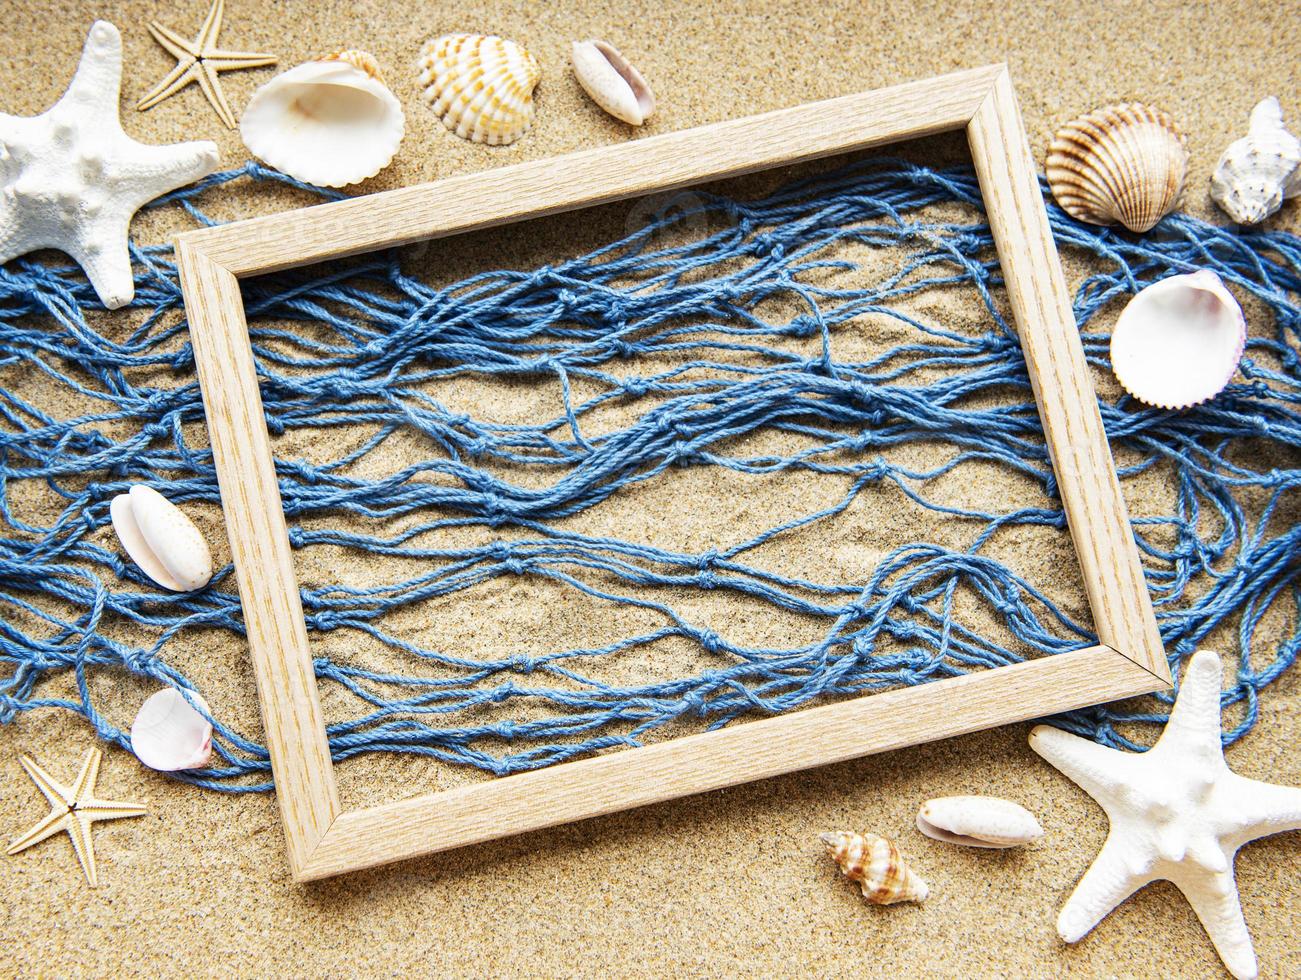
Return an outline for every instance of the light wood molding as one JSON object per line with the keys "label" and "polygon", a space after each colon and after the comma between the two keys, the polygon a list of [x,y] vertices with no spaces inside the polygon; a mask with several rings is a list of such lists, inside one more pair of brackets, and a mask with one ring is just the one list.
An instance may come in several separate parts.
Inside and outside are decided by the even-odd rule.
{"label": "light wood molding", "polygon": [[[307,880],[1160,689],[1171,682],[1135,545],[1011,84],[1004,66],[991,66],[800,107],[183,234],[177,239],[178,264],[293,875]],[[341,811],[237,278],[564,211],[965,127],[1101,644],[1024,663],[842,702],[367,809]]]}

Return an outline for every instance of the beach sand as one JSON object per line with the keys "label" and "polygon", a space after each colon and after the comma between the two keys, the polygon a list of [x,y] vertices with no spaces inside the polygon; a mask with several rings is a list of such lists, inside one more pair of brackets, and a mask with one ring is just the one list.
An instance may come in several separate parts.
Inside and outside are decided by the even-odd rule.
{"label": "beach sand", "polygon": [[[1186,901],[1165,882],[1143,890],[1076,947],[1058,941],[1055,914],[1107,835],[1103,811],[1026,747],[1027,725],[1015,725],[310,884],[291,882],[273,795],[230,796],[188,787],[141,767],[128,752],[108,750],[100,774],[101,795],[148,802],[149,816],[96,829],[100,888],[87,889],[65,838],[0,861],[0,975],[519,975],[1216,976],[1222,967]],[[376,191],[661,133],[1002,60],[1008,61],[1039,165],[1052,131],[1072,116],[1105,103],[1137,99],[1161,105],[1185,128],[1192,159],[1184,210],[1224,223],[1205,195],[1210,170],[1259,97],[1279,93],[1289,119],[1301,118],[1295,95],[1301,43],[1294,5],[1056,4],[671,3],[659,5],[480,3],[467,18],[448,8],[376,2],[285,3],[229,0],[222,46],[276,53],[283,68],[340,46],[370,49],[407,111],[407,135],[394,165],[354,191]],[[195,87],[144,114],[132,106],[173,64],[144,28],[153,17],[188,37],[203,19],[207,3],[9,3],[0,6],[0,111],[34,115],[65,89],[90,22],[105,17],[122,29],[126,51],[122,114],[127,133],[146,142],[216,139],[226,167],[248,159],[236,132],[225,130]],[[581,519],[578,528],[696,552],[834,501],[837,487],[788,476],[737,482],[711,469],[678,469]],[[420,101],[412,64],[424,38],[455,30],[494,32],[525,42],[544,65],[535,128],[514,146],[488,149],[455,139]],[[650,622],[528,579],[495,583],[403,613],[402,635],[473,657],[487,650],[534,652],[605,642]],[[760,563],[793,574],[861,580],[891,547],[908,541],[969,542],[972,528],[936,519],[884,489],[867,493],[843,520],[766,546]],[[409,255],[415,270],[437,281],[560,259],[624,231],[636,207],[627,203],[433,244]],[[1250,844],[1238,861],[1238,885],[1264,977],[1297,975],[1301,956],[1293,925],[1301,833]],[[0,838],[13,838],[43,814],[45,805],[17,762],[29,752],[57,777],[69,775],[94,736],[84,722],[63,712],[32,712],[0,731]],[[927,840],[910,828],[922,800],[957,793],[987,793],[1020,801],[1039,816],[1047,836],[1025,850],[964,850]],[[871,909],[828,860],[816,835],[830,829],[871,829],[897,838],[932,887],[925,905]],[[653,84],[661,107],[649,126],[633,133],[592,106],[568,70],[568,42],[593,35],[615,42]],[[167,653],[234,727],[261,736],[246,649],[222,632],[183,636]],[[1289,674],[1266,693],[1257,728],[1228,751],[1229,763],[1244,776],[1301,785],[1301,681]],[[487,777],[419,760],[380,756],[336,766],[344,801],[352,807]],[[1043,530],[1004,537],[994,553],[1084,621],[1089,617],[1067,537]],[[680,594],[673,599],[697,621],[742,644],[791,646],[816,634],[815,626],[718,595]],[[555,388],[459,381],[442,391],[451,407],[505,421],[555,411]],[[1036,488],[994,469],[933,487],[946,503],[977,508],[1036,501]],[[305,205],[305,194],[244,183],[207,196],[203,207],[223,220]],[[398,577],[392,565],[323,551],[296,556],[303,581],[383,582]],[[97,681],[98,704],[124,727],[148,687],[122,677]],[[56,415],[73,411],[34,370],[6,368],[0,381]],[[1124,487],[1134,516],[1162,511],[1172,491],[1156,472]],[[173,209],[141,215],[131,229],[140,242],[160,242],[188,223]],[[837,337],[837,356],[899,342],[887,321]],[[271,69],[226,73],[221,81],[237,114]],[[915,160],[962,162],[961,141],[940,137],[903,148]],[[939,297],[912,311],[959,328],[973,308],[959,298]],[[377,666],[385,655],[341,635],[323,640],[325,652]],[[365,436],[343,429],[283,452],[336,454]],[[52,494],[40,485],[11,491],[23,513],[48,516]],[[697,651],[669,643],[654,670],[699,669]],[[216,507],[196,511],[221,563],[230,557]],[[396,469],[423,451],[415,440],[399,441],[373,464]],[[783,175],[759,175],[723,189],[756,194]],[[1257,640],[1268,656],[1289,623],[1270,621]],[[1237,634],[1229,627],[1211,638],[1227,659],[1237,657]],[[648,665],[629,657],[610,676],[645,678]],[[1270,226],[1297,230],[1301,209],[1292,202]],[[327,689],[323,700],[332,721],[352,708]],[[95,320],[111,336],[125,336],[136,321]],[[1073,288],[1089,269],[1069,254],[1064,265]],[[896,461],[925,464],[925,448]]]}

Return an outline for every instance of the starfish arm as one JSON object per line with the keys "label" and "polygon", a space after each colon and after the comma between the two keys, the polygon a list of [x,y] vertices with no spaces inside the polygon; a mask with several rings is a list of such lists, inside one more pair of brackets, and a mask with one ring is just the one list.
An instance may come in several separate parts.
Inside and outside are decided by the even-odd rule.
{"label": "starfish arm", "polygon": [[1213,652],[1204,650],[1196,652],[1186,668],[1180,682],[1178,694],[1168,722],[1155,748],[1159,750],[1163,744],[1173,744],[1179,747],[1180,754],[1194,753],[1212,767],[1227,768],[1223,761],[1220,723],[1221,707],[1220,699],[1222,670],[1219,656]]}
{"label": "starfish arm", "polygon": [[71,791],[74,803],[90,796],[93,792],[103,754],[98,749],[90,748],[84,754],[81,766]]}
{"label": "starfish arm", "polygon": [[1240,830],[1232,836],[1232,843],[1236,847],[1258,838],[1291,830],[1301,829],[1301,788],[1273,784],[1249,779],[1233,774],[1233,779],[1227,788],[1241,808]]}
{"label": "starfish arm", "polygon": [[198,58],[200,53],[198,48],[189,41],[163,25],[155,21],[147,24],[148,31],[165,50],[179,61]]}
{"label": "starfish arm", "polygon": [[1083,789],[1104,807],[1113,794],[1116,782],[1116,768],[1141,757],[1110,749],[1051,726],[1037,725],[1029,734],[1029,744],[1032,749]]}
{"label": "starfish arm", "polygon": [[1234,977],[1242,980],[1257,977],[1257,963],[1251,938],[1244,919],[1232,870],[1211,874],[1179,874],[1173,881],[1190,903],[1211,940],[1225,966]]}
{"label": "starfish arm", "polygon": [[214,0],[209,12],[205,19],[195,43],[202,51],[214,45],[221,30],[224,13],[224,0]]}
{"label": "starfish arm", "polygon": [[1126,845],[1113,831],[1108,837],[1103,847],[1062,908],[1057,921],[1057,931],[1061,938],[1068,943],[1077,942],[1090,932],[1102,919],[1139,889],[1153,880],[1149,874],[1134,873],[1125,853]]}
{"label": "starfish arm", "polygon": [[75,810],[94,821],[107,821],[142,816],[146,814],[147,810],[143,805],[133,802],[119,801],[90,798],[79,802]]}
{"label": "starfish arm", "polygon": [[199,80],[200,87],[224,124],[229,128],[235,128],[236,122],[232,111],[225,97],[219,81],[214,70],[204,62],[199,62],[200,71]]}
{"label": "starfish arm", "polygon": [[195,62],[190,58],[177,64],[166,76],[137,103],[136,108],[141,111],[148,109],[175,94],[196,80],[198,74],[194,69]]}
{"label": "starfish arm", "polygon": [[276,56],[253,52],[228,51],[219,49],[206,54],[204,59],[214,71],[223,71],[270,66],[276,64]]}
{"label": "starfish arm", "polygon": [[73,821],[72,814],[65,808],[61,808],[52,811],[22,835],[11,842],[8,847],[6,853],[10,855],[16,854],[50,837],[67,829],[67,824]]}
{"label": "starfish arm", "polygon": [[76,244],[68,246],[68,252],[82,268],[100,300],[108,310],[117,309],[131,302],[134,297],[134,276],[131,265],[127,234],[127,222],[117,218],[102,218],[84,229]]}
{"label": "starfish arm", "polygon": [[220,162],[216,144],[208,140],[164,145],[146,145],[124,138],[122,151],[118,155],[109,176],[114,180],[119,202],[129,207],[128,219],[141,206],[168,192],[205,176],[215,170]]}
{"label": "starfish arm", "polygon": [[20,764],[50,804],[57,808],[66,809],[72,806],[75,799],[75,795],[72,787],[59,782],[52,777],[33,759],[25,755],[20,757]]}
{"label": "starfish arm", "polygon": [[91,818],[77,815],[74,811],[70,816],[67,829],[73,844],[76,855],[89,883],[94,888],[97,884],[97,870],[95,856],[90,832]]}
{"label": "starfish arm", "polygon": [[87,36],[80,61],[73,79],[64,95],[50,112],[57,114],[69,113],[80,114],[79,106],[94,106],[104,118],[116,119],[122,71],[122,45],[120,31],[113,25],[105,21],[95,21]]}

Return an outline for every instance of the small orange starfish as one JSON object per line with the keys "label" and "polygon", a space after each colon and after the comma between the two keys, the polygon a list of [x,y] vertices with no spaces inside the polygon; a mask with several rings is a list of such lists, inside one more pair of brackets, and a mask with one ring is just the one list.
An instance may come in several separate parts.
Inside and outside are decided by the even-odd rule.
{"label": "small orange starfish", "polygon": [[90,830],[92,823],[144,815],[147,811],[141,804],[97,799],[94,795],[94,786],[102,756],[99,750],[92,748],[86,752],[76,779],[70,786],[56,781],[30,757],[21,757],[21,764],[51,805],[51,812],[24,834],[10,844],[7,853],[13,855],[60,832],[67,832],[88,881],[92,887],[97,886],[97,871]]}

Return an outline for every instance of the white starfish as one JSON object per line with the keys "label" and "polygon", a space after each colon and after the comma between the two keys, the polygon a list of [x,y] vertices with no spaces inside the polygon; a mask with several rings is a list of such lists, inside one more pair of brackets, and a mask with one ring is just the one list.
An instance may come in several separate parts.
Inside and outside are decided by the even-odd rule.
{"label": "white starfish", "polygon": [[213,171],[219,159],[215,143],[202,141],[160,146],[140,144],[123,132],[118,113],[122,60],[121,34],[111,23],[97,20],[90,29],[75,76],[61,99],[41,116],[21,117],[0,113],[0,263],[41,248],[55,248],[68,253],[84,269],[104,306],[114,310],[134,298],[134,284],[128,247],[128,230],[131,218],[144,203]]}
{"label": "white starfish", "polygon": [[1111,829],[1102,849],[1062,909],[1056,927],[1066,943],[1079,941],[1107,914],[1145,884],[1161,879],[1172,881],[1188,899],[1228,970],[1237,978],[1255,978],[1258,966],[1240,906],[1232,867],[1237,850],[1250,840],[1301,827],[1301,790],[1244,778],[1230,771],[1223,757],[1220,728],[1220,657],[1211,651],[1198,651],[1188,665],[1167,727],[1154,747],[1145,753],[1128,753],[1110,749],[1048,726],[1036,726],[1029,735],[1031,747],[1085,790],[1105,809]]}

